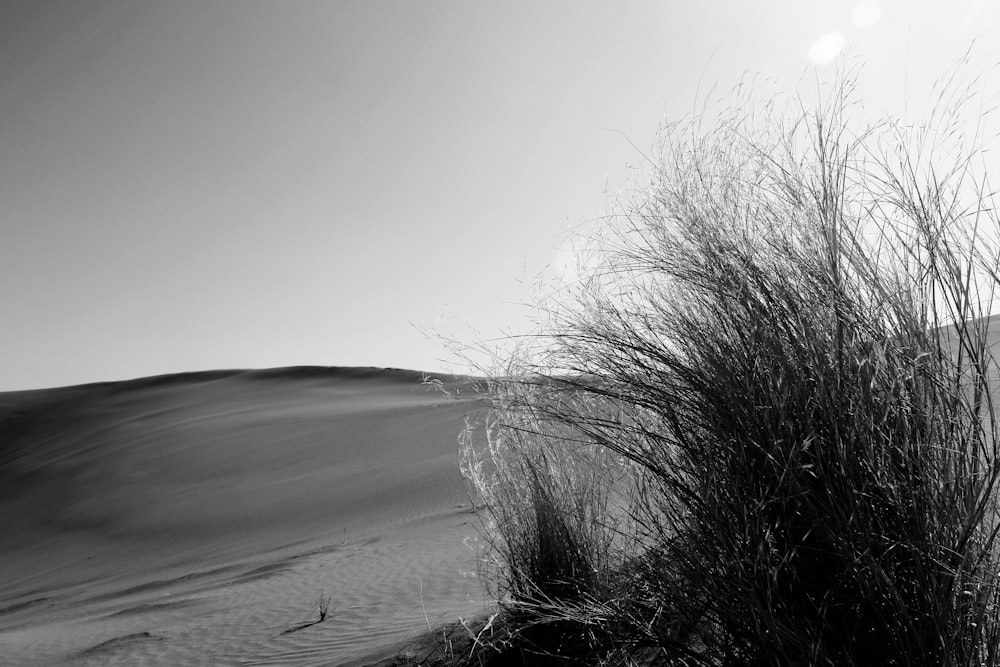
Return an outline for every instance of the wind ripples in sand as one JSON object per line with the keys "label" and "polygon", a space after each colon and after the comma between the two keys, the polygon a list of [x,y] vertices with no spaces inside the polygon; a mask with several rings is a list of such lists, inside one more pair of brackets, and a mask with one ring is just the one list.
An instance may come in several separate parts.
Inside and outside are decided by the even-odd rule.
{"label": "wind ripples in sand", "polygon": [[[475,577],[476,555],[464,542],[476,534],[476,519],[466,506],[464,485],[455,465],[456,437],[468,405],[446,403],[410,378],[383,372],[240,374],[107,385],[0,396],[0,414],[17,409],[35,418],[31,427],[18,429],[16,445],[31,465],[18,467],[20,454],[8,456],[0,471],[20,492],[0,494],[0,524],[19,530],[20,547],[0,552],[0,568],[15,575],[0,588],[0,663],[25,665],[333,665],[377,651],[438,624],[484,611],[481,588]],[[327,617],[319,624],[316,600],[322,590],[330,599]]]}

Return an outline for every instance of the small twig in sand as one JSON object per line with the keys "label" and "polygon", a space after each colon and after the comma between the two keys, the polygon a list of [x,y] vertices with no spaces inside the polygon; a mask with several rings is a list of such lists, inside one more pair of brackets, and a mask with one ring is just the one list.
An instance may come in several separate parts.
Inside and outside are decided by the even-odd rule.
{"label": "small twig in sand", "polygon": [[281,635],[290,634],[321,623],[326,619],[332,599],[332,597],[321,588],[315,603],[317,608],[318,620],[308,622],[293,626],[282,631]]}
{"label": "small twig in sand", "polygon": [[318,597],[316,602],[318,611],[319,619],[317,622],[323,622],[327,616],[329,607],[332,599],[330,595],[325,593],[324,589],[320,589]]}
{"label": "small twig in sand", "polygon": [[428,632],[432,632],[432,630],[424,603],[422,592],[423,588],[422,580],[419,574],[417,576],[419,584],[419,593],[422,610],[425,618],[425,622],[427,626]]}

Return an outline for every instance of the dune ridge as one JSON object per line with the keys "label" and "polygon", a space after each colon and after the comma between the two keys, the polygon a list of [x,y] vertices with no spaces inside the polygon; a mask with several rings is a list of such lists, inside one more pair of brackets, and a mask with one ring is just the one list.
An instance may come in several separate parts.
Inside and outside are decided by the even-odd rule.
{"label": "dune ridge", "polygon": [[[422,384],[423,373],[397,369],[296,367],[249,371],[208,371],[40,390],[0,393],[0,530],[5,536],[0,552],[0,655],[10,664],[233,664],[338,665],[402,641],[422,628],[481,612],[485,607],[476,573],[477,522],[456,464],[457,439],[465,414],[482,409],[474,393],[455,401]],[[315,599],[322,589],[331,599],[328,619],[284,636],[282,630],[316,619]],[[463,379],[437,375],[437,380],[458,388]]]}

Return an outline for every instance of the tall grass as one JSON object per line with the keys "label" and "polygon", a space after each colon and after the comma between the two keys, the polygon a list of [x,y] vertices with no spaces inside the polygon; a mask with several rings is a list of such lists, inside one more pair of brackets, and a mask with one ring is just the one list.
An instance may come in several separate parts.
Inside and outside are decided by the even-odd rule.
{"label": "tall grass", "polygon": [[575,660],[698,665],[1000,665],[996,486],[1000,472],[990,314],[998,281],[998,222],[983,178],[975,174],[977,152],[967,150],[955,105],[944,105],[923,133],[885,122],[852,132],[849,84],[842,84],[817,111],[782,114],[765,104],[667,126],[651,179],[607,223],[602,267],[555,309],[544,347],[519,355],[490,379],[492,419],[466,436],[463,469],[487,511],[497,594],[526,625],[555,628],[560,642],[573,627]]}
{"label": "tall grass", "polygon": [[[467,457],[464,467],[477,495],[489,504],[496,529],[504,538],[497,545],[501,559],[497,564],[503,571],[492,579],[504,587],[495,591],[498,598],[525,601],[537,598],[564,599],[581,595],[600,586],[599,576],[613,567],[609,561],[615,536],[605,522],[610,508],[612,485],[608,477],[617,474],[605,451],[582,447],[569,432],[528,430],[532,426],[494,421],[485,432],[486,441],[483,447],[474,450],[469,440],[465,441]],[[469,430],[466,435],[470,438],[475,431]]]}

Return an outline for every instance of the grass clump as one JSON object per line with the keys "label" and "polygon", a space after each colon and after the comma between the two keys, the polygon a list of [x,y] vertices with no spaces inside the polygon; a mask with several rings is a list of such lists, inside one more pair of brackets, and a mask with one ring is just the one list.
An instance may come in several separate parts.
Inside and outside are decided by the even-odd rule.
{"label": "grass clump", "polygon": [[741,100],[731,112],[667,126],[650,181],[606,221],[599,269],[550,306],[551,324],[537,346],[520,352],[489,380],[492,418],[465,436],[463,469],[485,508],[495,591],[513,623],[507,639],[523,654],[571,657],[574,662],[711,665],[994,665],[1000,663],[996,486],[1000,470],[994,396],[997,368],[992,353],[991,315],[997,286],[1000,228],[984,179],[975,174],[977,153],[961,145],[960,105],[944,104],[926,131],[885,122],[852,131],[849,83],[842,83],[817,111],[780,114],[775,104]]}
{"label": "grass clump", "polygon": [[[494,406],[487,424],[469,425],[462,438],[462,466],[476,499],[488,509],[489,554],[483,565],[495,598],[504,602],[505,613],[496,623],[494,648],[508,648],[529,664],[548,664],[560,660],[576,665],[588,655],[604,629],[592,617],[614,584],[613,576],[624,564],[627,519],[621,508],[628,491],[619,456],[610,450],[591,447],[572,430],[531,411],[537,394],[551,390],[546,378],[535,383],[526,379],[520,383],[494,382],[488,387]],[[575,407],[585,412],[604,404],[587,400]],[[501,649],[493,663],[505,664],[510,654]],[[563,395],[562,400],[577,400],[573,395]]]}

